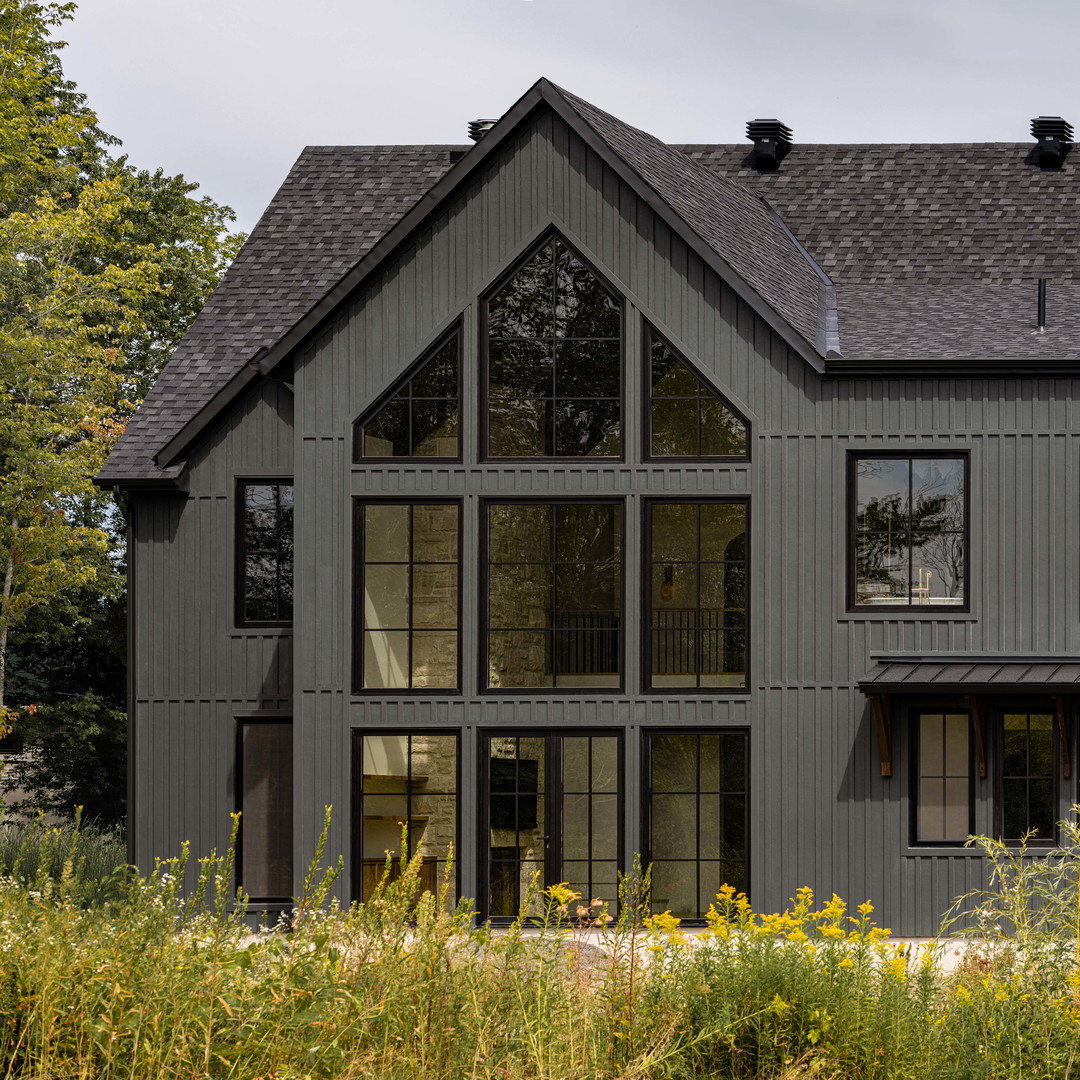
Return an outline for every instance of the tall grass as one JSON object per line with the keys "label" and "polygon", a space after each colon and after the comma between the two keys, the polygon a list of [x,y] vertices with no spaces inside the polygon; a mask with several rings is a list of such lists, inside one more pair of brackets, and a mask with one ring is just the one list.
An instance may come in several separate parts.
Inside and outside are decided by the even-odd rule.
{"label": "tall grass", "polygon": [[504,933],[476,926],[467,903],[449,911],[446,897],[421,892],[419,860],[400,864],[367,902],[341,912],[329,898],[338,866],[324,871],[318,851],[286,929],[251,934],[232,886],[231,853],[200,860],[195,894],[180,893],[187,856],[162,863],[151,877],[116,876],[112,894],[92,904],[74,858],[41,858],[36,872],[0,878],[0,1077],[75,1080],[166,1077],[325,1080],[560,1080],[819,1077],[823,1080],[1070,1077],[1080,1036],[1080,976],[1075,923],[1067,923],[1080,853],[1075,833],[1066,833],[1069,849],[1050,863],[987,849],[1001,873],[975,902],[984,936],[956,976],[941,976],[932,955],[911,955],[874,924],[868,903],[851,911],[837,896],[822,903],[802,889],[783,912],[759,914],[734,889],[722,889],[704,931],[691,939],[669,914],[642,916],[647,874],[630,875],[620,904],[621,918],[611,920],[601,905],[557,885],[534,897],[539,919],[520,919]]}

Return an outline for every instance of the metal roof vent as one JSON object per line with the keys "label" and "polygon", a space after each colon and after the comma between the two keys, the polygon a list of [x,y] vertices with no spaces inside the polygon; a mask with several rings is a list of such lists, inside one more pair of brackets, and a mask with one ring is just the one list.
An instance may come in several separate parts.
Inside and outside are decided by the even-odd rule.
{"label": "metal roof vent", "polygon": [[1072,126],[1061,117],[1041,116],[1031,120],[1031,135],[1038,141],[1034,152],[1035,160],[1041,169],[1056,169],[1061,167],[1071,144],[1073,133]]}
{"label": "metal roof vent", "polygon": [[754,164],[759,172],[767,172],[776,171],[792,145],[792,130],[777,119],[756,119],[746,123],[746,136],[754,142],[752,154]]}
{"label": "metal roof vent", "polygon": [[497,119],[478,119],[469,122],[468,127],[468,134],[470,139],[477,143],[497,122]]}

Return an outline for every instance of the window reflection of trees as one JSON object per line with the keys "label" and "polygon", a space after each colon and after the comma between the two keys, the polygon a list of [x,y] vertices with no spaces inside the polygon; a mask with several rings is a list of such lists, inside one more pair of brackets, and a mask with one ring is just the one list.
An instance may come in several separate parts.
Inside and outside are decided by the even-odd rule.
{"label": "window reflection of trees", "polygon": [[965,458],[857,458],[856,466],[856,603],[860,604],[958,604],[963,602],[966,554]]}

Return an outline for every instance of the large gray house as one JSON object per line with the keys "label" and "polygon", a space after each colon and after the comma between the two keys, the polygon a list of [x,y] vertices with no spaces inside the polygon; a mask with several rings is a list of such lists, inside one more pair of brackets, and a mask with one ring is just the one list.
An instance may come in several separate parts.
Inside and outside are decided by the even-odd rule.
{"label": "large gray house", "polygon": [[800,885],[876,903],[881,921],[904,935],[932,932],[953,897],[984,882],[983,860],[963,843],[973,831],[1050,846],[1076,798],[1076,697],[1080,692],[1080,169],[1063,119],[1038,117],[1028,144],[802,145],[780,121],[753,120],[743,144],[669,146],[541,79],[497,122],[476,122],[472,145],[307,148],[98,476],[124,498],[131,524],[131,855],[144,868],[188,839],[197,853],[226,844],[233,810],[243,811],[238,877],[259,909],[286,907],[332,804],[331,851],[344,853],[343,900],[365,896],[405,824],[428,888],[449,872],[450,889],[496,920],[518,911],[534,874],[610,901],[636,852],[652,867],[653,906],[700,918],[722,882],[745,888],[758,909],[781,908]]}

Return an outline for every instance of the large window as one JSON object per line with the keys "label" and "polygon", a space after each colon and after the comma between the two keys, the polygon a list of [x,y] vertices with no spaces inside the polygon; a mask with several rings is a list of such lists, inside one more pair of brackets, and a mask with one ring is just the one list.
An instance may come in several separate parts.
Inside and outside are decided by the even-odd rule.
{"label": "large window", "polygon": [[487,382],[486,455],[493,458],[588,457],[616,458],[621,455],[622,303],[560,237],[549,236],[487,300]]}
{"label": "large window", "polygon": [[669,345],[650,327],[646,325],[649,360],[648,368],[650,401],[647,436],[650,456],[654,458],[706,458],[719,459],[747,457],[747,426],[745,420],[691,368],[690,364]]}
{"label": "large window", "polygon": [[912,455],[852,455],[852,600],[854,607],[937,607],[954,609],[966,605],[967,515],[967,455],[916,454]]}
{"label": "large window", "polygon": [[649,811],[646,847],[651,867],[651,903],[653,911],[669,911],[682,918],[703,918],[721,886],[727,884],[744,891],[747,886],[747,780],[748,774],[747,737],[744,732],[655,734],[646,737]]}
{"label": "large window", "polygon": [[293,894],[293,727],[291,721],[275,719],[243,721],[239,724],[238,808],[240,817],[238,872],[239,884],[253,900],[286,902]]}
{"label": "large window", "polygon": [[622,553],[622,503],[612,502],[488,502],[487,507],[487,685],[492,688],[547,687],[578,688],[619,686],[621,677]]}
{"label": "large window", "polygon": [[971,777],[971,721],[967,711],[923,711],[915,714],[916,789],[915,838],[918,843],[946,843],[962,845],[974,831]]}
{"label": "large window", "polygon": [[456,460],[460,459],[459,410],[460,327],[458,327],[419,360],[407,376],[357,422],[354,428],[354,456],[357,461],[368,459],[425,458]]}
{"label": "large window", "polygon": [[366,501],[357,503],[357,586],[356,681],[359,689],[440,690],[459,686],[459,553],[459,503]]}
{"label": "large window", "polygon": [[554,882],[566,882],[586,903],[599,898],[613,915],[616,911],[620,862],[620,808],[621,740],[617,734],[576,734],[568,735],[485,735],[482,743],[486,777],[484,851],[485,870],[481,900],[485,915],[498,919],[515,917],[531,895],[529,913],[540,914],[544,905],[539,891]]}
{"label": "large window", "polygon": [[236,621],[240,626],[279,626],[291,624],[293,596],[293,486],[291,481],[242,481],[238,484]]}
{"label": "large window", "polygon": [[698,502],[654,502],[647,504],[648,600],[650,623],[648,639],[649,687],[653,689],[745,688],[746,684],[747,582],[747,506],[746,500]]}
{"label": "large window", "polygon": [[354,733],[354,765],[360,780],[357,802],[358,817],[354,832],[358,858],[354,859],[359,875],[354,894],[367,901],[385,874],[387,852],[393,859],[392,877],[398,875],[397,863],[404,831],[406,858],[420,857],[420,889],[438,895],[445,884],[447,905],[453,909],[457,899],[456,868],[452,862],[452,852],[457,846],[458,736],[433,733],[367,734],[358,731]]}

